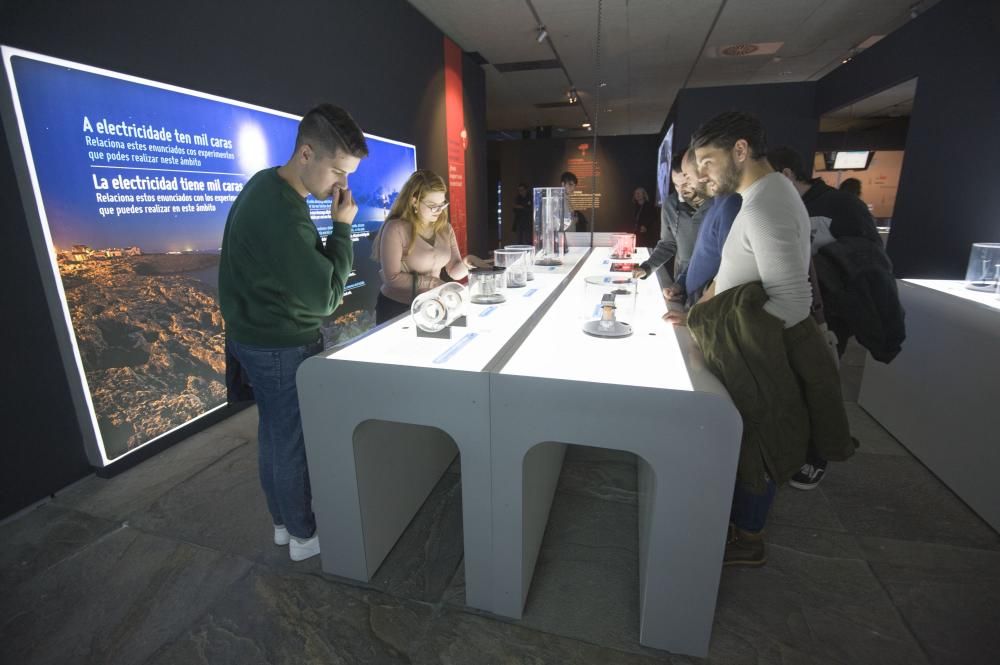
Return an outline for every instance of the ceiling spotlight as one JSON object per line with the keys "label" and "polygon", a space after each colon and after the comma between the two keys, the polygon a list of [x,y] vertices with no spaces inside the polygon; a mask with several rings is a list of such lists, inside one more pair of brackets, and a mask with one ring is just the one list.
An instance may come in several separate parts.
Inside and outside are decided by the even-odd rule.
{"label": "ceiling spotlight", "polygon": [[583,122],[581,126],[585,129],[590,129],[591,127],[591,123],[587,122]]}
{"label": "ceiling spotlight", "polygon": [[537,29],[538,30],[537,41],[538,43],[542,43],[546,39],[548,35],[547,31],[545,27],[540,25]]}
{"label": "ceiling spotlight", "polygon": [[578,100],[578,93],[574,86],[574,88],[570,88],[567,92],[567,96],[570,104],[575,104]]}

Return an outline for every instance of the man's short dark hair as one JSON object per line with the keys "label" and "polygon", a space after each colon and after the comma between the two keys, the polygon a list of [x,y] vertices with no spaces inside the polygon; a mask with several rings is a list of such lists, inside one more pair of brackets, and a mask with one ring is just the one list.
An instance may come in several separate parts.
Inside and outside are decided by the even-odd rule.
{"label": "man's short dark hair", "polygon": [[578,180],[576,175],[572,172],[567,171],[562,174],[560,178],[560,183],[569,183],[574,185],[578,185]]}
{"label": "man's short dark hair", "polygon": [[841,191],[847,192],[859,198],[860,198],[862,190],[862,184],[860,180],[856,178],[847,178],[840,184],[839,189]]}
{"label": "man's short dark hair", "polygon": [[694,134],[691,139],[690,150],[710,146],[731,150],[737,141],[742,139],[746,141],[750,150],[750,158],[755,159],[761,159],[767,154],[766,132],[762,124],[754,115],[737,111],[731,111],[719,115],[704,123]]}
{"label": "man's short dark hair", "polygon": [[295,146],[297,150],[303,144],[310,144],[314,149],[333,155],[339,150],[358,158],[368,157],[367,142],[361,129],[347,111],[331,104],[321,104],[308,112],[300,122]]}
{"label": "man's short dark hair", "polygon": [[686,153],[679,153],[673,156],[671,163],[671,171],[675,173],[681,173],[683,169],[683,165],[684,157]]}
{"label": "man's short dark hair", "polygon": [[808,182],[809,177],[805,170],[804,163],[798,152],[787,146],[782,146],[769,150],[767,154],[767,158],[772,167],[776,171],[781,172],[785,169],[788,169],[796,180],[803,183]]}

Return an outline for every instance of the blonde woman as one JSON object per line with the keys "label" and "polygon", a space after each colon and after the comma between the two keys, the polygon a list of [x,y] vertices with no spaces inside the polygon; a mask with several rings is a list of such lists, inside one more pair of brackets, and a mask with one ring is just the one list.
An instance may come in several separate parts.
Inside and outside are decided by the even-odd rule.
{"label": "blonde woman", "polygon": [[382,323],[408,311],[413,300],[417,295],[444,283],[440,276],[443,268],[453,280],[461,280],[468,275],[468,260],[473,266],[478,262],[475,257],[462,258],[454,231],[448,220],[447,208],[449,204],[444,180],[432,171],[419,169],[411,175],[393,204],[386,221],[374,241],[372,258],[381,264],[380,273],[382,284],[376,305],[376,324]]}

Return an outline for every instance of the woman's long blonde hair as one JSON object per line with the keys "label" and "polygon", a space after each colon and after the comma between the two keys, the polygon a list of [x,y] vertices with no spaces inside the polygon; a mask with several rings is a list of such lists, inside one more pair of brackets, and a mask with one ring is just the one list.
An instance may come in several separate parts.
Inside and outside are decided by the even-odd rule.
{"label": "woman's long blonde hair", "polygon": [[[407,222],[410,226],[411,238],[408,246],[404,253],[404,257],[412,248],[418,235],[417,228],[419,218],[416,208],[425,195],[432,192],[447,192],[445,181],[433,171],[422,169],[414,172],[406,182],[393,204],[389,212],[387,221],[397,219]],[[432,227],[435,235],[442,235],[449,225],[448,210],[444,209]],[[384,223],[373,242],[372,259],[379,262],[382,236],[382,231],[386,228]]]}

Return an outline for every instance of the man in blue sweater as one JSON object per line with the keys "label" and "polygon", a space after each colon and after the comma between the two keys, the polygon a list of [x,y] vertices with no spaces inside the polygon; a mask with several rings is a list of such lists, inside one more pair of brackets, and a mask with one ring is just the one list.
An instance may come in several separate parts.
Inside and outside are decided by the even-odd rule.
{"label": "man in blue sweater", "polygon": [[[685,301],[688,308],[696,303],[707,285],[713,280],[720,267],[722,248],[741,206],[741,197],[735,193],[715,197],[714,185],[706,178],[699,176],[693,157],[695,151],[689,151],[684,163],[684,169],[698,196],[706,198],[713,197],[702,221],[690,260],[683,272],[679,274],[668,292],[672,300]],[[685,325],[686,309],[672,309],[664,315],[664,319],[677,325]]]}

